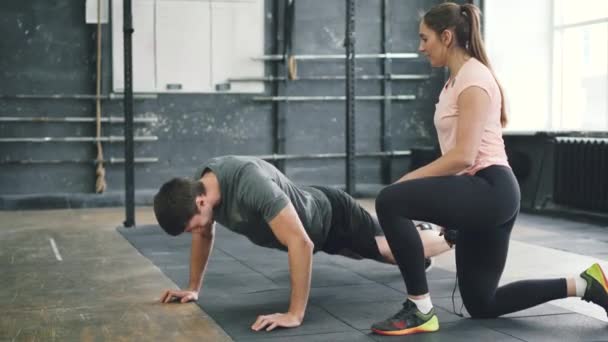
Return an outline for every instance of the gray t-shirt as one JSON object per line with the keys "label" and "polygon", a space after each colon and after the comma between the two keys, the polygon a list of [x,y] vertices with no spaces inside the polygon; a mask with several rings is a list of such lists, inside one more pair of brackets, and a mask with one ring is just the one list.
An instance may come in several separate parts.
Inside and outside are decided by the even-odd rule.
{"label": "gray t-shirt", "polygon": [[245,236],[257,245],[284,250],[287,249],[275,237],[268,223],[291,201],[307,233],[315,245],[315,251],[321,250],[325,242],[331,222],[331,206],[327,197],[320,190],[306,186],[297,186],[272,165],[258,158],[239,156],[225,156],[211,159],[206,162],[196,177],[201,177],[203,172],[208,169],[214,173],[219,181],[221,200],[219,205],[214,208],[214,218],[218,223],[235,232]]}

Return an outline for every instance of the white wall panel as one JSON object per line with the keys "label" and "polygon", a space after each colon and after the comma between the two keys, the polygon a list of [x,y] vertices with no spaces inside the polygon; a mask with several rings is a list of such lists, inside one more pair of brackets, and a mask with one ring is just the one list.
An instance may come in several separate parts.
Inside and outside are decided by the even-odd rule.
{"label": "white wall panel", "polygon": [[[264,66],[262,62],[253,60],[253,57],[263,56],[264,36],[263,2],[259,0],[253,1],[213,1],[211,10],[212,22],[212,81],[214,85],[226,83],[229,78],[246,77],[262,77],[264,73]],[[262,92],[264,88],[262,82],[250,83],[236,83],[231,83],[230,92]]]}
{"label": "white wall panel", "polygon": [[[202,1],[189,1],[168,0],[164,1],[157,1],[156,25],[157,61],[157,91],[178,92],[208,92],[213,90],[211,82],[211,57],[210,53],[211,37],[210,3]],[[179,85],[182,89],[170,89],[171,85]]]}
{"label": "white wall panel", "polygon": [[[263,77],[265,64],[252,58],[264,55],[264,0],[133,0],[133,92],[143,92],[208,93],[217,92],[216,85],[225,85],[230,78],[251,77]],[[123,0],[112,0],[113,89],[117,92],[124,92]],[[233,82],[227,91],[234,93],[252,93],[263,92],[264,86],[262,82]]]}
{"label": "white wall panel", "polygon": [[[135,92],[156,92],[156,73],[154,23],[154,0],[134,0],[132,4],[134,32],[132,38],[133,45],[132,49],[133,65],[133,88]],[[113,0],[112,5],[112,55],[113,61],[112,65],[113,75],[112,81],[114,91],[119,92],[124,91],[124,58],[123,35],[123,0]]]}

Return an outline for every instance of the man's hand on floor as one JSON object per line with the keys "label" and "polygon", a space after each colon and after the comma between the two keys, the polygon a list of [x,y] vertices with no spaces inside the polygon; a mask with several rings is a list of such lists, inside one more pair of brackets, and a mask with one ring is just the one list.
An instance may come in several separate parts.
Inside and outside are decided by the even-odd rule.
{"label": "man's hand on floor", "polygon": [[260,315],[252,326],[251,325],[252,330],[259,331],[265,328],[266,331],[270,331],[278,327],[291,328],[301,326],[302,320],[294,314],[288,312],[286,313],[277,313],[269,315]]}
{"label": "man's hand on floor", "polygon": [[160,302],[163,303],[177,302],[182,303],[186,303],[192,301],[198,301],[198,292],[189,290],[166,290],[161,297]]}

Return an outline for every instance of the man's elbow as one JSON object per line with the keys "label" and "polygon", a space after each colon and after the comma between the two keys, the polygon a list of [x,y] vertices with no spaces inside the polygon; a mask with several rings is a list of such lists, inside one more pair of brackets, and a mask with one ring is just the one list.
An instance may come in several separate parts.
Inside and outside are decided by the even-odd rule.
{"label": "man's elbow", "polygon": [[313,241],[309,238],[303,238],[301,242],[303,246],[306,250],[310,250],[312,252],[314,249],[314,245]]}
{"label": "man's elbow", "polygon": [[291,240],[289,244],[288,243],[288,248],[294,248],[312,253],[314,249],[314,244],[312,240],[308,237],[299,237]]}

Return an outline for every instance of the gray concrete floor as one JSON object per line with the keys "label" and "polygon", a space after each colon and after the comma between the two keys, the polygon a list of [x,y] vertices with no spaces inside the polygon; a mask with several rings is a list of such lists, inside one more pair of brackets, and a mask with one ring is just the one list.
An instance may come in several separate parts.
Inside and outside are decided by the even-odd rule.
{"label": "gray concrete floor", "polygon": [[[137,214],[138,228],[130,230],[116,229],[124,217],[124,209],[101,209],[10,212],[0,212],[0,265],[3,272],[0,285],[0,341],[141,341],[234,341],[369,341],[373,340],[452,341],[490,340],[507,341],[608,341],[608,320],[603,309],[575,299],[564,299],[494,320],[477,321],[453,315],[451,294],[454,283],[453,253],[449,252],[436,259],[436,267],[427,275],[441,324],[441,332],[400,338],[389,338],[372,335],[368,326],[374,321],[396,311],[404,297],[405,288],[395,267],[370,261],[358,261],[321,254],[315,255],[311,300],[303,327],[267,333],[255,333],[248,329],[256,315],[284,310],[288,302],[289,283],[286,253],[254,246],[242,237],[223,229],[218,229],[218,237],[198,305],[161,305],[157,301],[163,289],[183,286],[187,283],[189,236],[174,238],[166,236],[156,226],[150,208],[139,208]],[[608,269],[608,227],[522,214],[516,225],[503,282],[526,278],[557,277],[576,274],[596,260]],[[371,209],[373,202],[362,200],[363,205]],[[456,292],[456,309],[461,306]]]}
{"label": "gray concrete floor", "polygon": [[[157,302],[163,289],[176,286],[162,272],[128,243],[115,229],[124,219],[124,209],[88,209],[82,210],[24,211],[0,212],[0,268],[2,272],[0,279],[0,341],[225,341],[231,339],[196,305],[162,305]],[[139,209],[137,213],[138,223],[145,224],[154,222],[150,209]]]}

